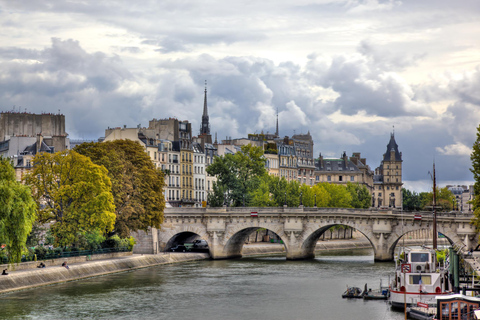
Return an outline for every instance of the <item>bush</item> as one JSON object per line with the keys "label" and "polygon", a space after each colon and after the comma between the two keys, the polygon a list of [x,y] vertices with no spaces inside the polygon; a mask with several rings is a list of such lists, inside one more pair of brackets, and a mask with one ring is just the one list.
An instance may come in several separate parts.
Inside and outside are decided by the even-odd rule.
{"label": "bush", "polygon": [[85,235],[86,245],[85,249],[90,250],[96,250],[100,249],[103,242],[105,242],[106,238],[105,237],[100,231],[96,230],[95,231],[86,233]]}
{"label": "bush", "polygon": [[132,251],[135,244],[136,244],[135,237],[134,239],[131,235],[128,239],[128,251]]}
{"label": "bush", "polygon": [[127,248],[127,250],[131,251],[136,242],[134,238],[132,237],[122,239],[117,235],[113,235],[113,236],[107,239],[102,243],[102,247],[105,248],[116,248],[114,249],[123,248]]}
{"label": "bush", "polygon": [[45,259],[46,253],[47,255],[47,250],[46,248],[42,246],[39,246],[35,248],[34,253],[35,254],[37,255],[37,259],[41,259],[39,260]]}

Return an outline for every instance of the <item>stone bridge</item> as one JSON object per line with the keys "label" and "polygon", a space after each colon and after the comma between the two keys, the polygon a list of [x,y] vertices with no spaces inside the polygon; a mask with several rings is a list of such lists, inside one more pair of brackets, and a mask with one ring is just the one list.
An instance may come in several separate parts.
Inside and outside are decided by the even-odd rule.
{"label": "stone bridge", "polygon": [[[275,233],[283,240],[287,259],[308,259],[314,257],[314,250],[318,240],[326,230],[335,225],[348,226],[362,233],[371,243],[376,261],[386,261],[393,260],[395,246],[403,234],[418,230],[432,230],[433,212],[420,212],[422,220],[414,219],[414,213],[394,210],[354,209],[340,208],[309,208],[301,206],[299,207],[261,207],[177,208],[166,208],[164,214],[164,222],[160,230],[152,228],[148,233],[140,232],[133,236],[138,240],[133,253],[158,253],[167,250],[175,245],[201,238],[207,241],[212,259],[228,259],[242,256],[242,248],[248,236],[260,228],[265,228]],[[437,213],[437,231],[443,234],[451,243],[466,249],[476,247],[478,240],[475,228],[471,223],[472,215],[461,213]]]}

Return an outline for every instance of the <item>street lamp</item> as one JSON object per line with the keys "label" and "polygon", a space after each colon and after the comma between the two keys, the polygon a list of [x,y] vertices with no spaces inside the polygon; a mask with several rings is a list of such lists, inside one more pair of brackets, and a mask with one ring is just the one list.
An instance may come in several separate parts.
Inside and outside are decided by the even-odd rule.
{"label": "street lamp", "polygon": [[303,201],[303,192],[301,192],[300,195],[300,206],[304,205],[303,204],[302,199]]}
{"label": "street lamp", "polygon": [[284,206],[287,206],[287,194],[285,191],[285,199]]}
{"label": "street lamp", "polygon": [[315,198],[314,201],[315,199],[314,207],[317,207],[317,194],[315,194]]}
{"label": "street lamp", "polygon": [[245,207],[245,194],[243,194],[243,207]]}

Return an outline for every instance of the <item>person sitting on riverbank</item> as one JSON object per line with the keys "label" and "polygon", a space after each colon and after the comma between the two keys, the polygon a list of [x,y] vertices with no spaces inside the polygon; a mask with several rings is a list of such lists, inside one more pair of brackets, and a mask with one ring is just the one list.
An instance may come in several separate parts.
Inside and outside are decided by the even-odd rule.
{"label": "person sitting on riverbank", "polygon": [[7,270],[8,269],[4,269],[2,272],[2,275],[8,275]]}
{"label": "person sitting on riverbank", "polygon": [[46,267],[44,263],[42,262],[36,267],[39,268],[45,268]]}
{"label": "person sitting on riverbank", "polygon": [[69,269],[69,265],[68,267],[67,262],[66,260],[63,264],[62,262],[62,266],[66,268],[67,269]]}

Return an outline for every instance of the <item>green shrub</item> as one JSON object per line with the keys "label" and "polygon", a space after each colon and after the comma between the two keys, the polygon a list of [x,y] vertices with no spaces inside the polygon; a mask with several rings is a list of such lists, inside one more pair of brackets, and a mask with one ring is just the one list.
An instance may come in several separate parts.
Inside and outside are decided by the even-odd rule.
{"label": "green shrub", "polygon": [[105,242],[106,238],[100,231],[96,230],[95,231],[89,232],[85,234],[86,245],[86,249],[89,250],[95,250],[100,249],[103,242]]}
{"label": "green shrub", "polygon": [[135,244],[136,244],[135,237],[134,239],[131,235],[128,239],[128,251],[132,251]]}
{"label": "green shrub", "polygon": [[36,254],[37,258],[38,259],[42,260],[43,258],[44,260],[47,253],[47,249],[45,247],[41,246],[37,246],[34,251],[34,254]]}

